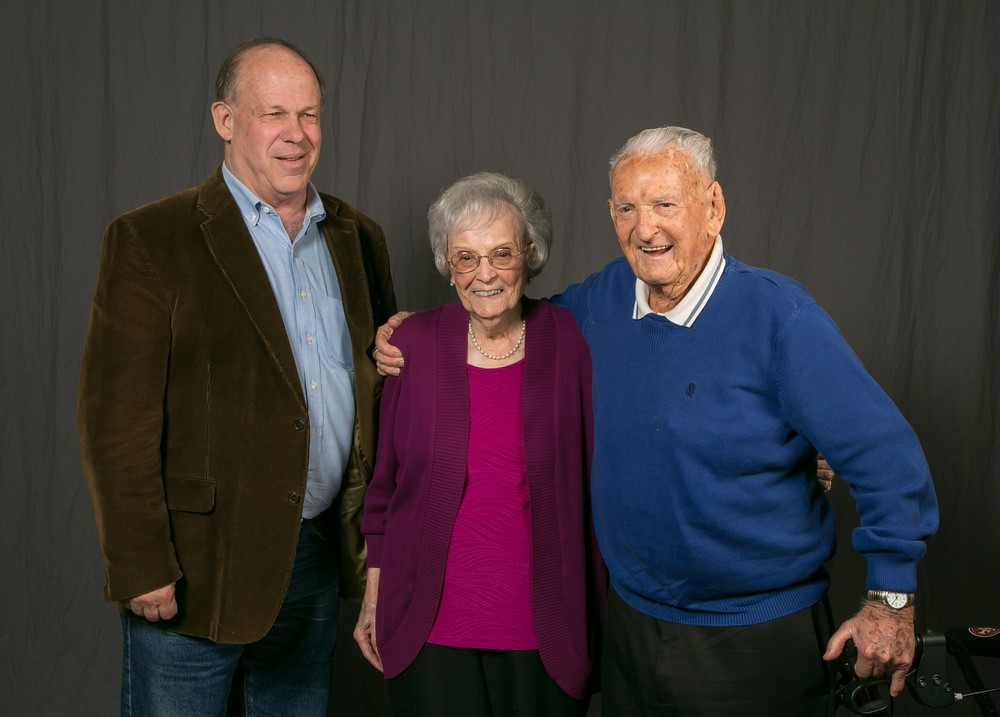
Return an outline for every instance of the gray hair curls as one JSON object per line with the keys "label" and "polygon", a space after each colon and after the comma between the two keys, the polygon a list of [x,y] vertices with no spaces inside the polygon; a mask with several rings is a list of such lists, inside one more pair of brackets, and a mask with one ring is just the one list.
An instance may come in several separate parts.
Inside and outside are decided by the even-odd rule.
{"label": "gray hair curls", "polygon": [[443,191],[428,210],[429,238],[437,269],[444,276],[449,276],[448,237],[487,222],[492,222],[502,212],[509,212],[522,232],[529,279],[539,274],[547,261],[551,244],[551,213],[547,210],[543,199],[536,191],[519,180],[495,172],[480,172],[460,179]]}

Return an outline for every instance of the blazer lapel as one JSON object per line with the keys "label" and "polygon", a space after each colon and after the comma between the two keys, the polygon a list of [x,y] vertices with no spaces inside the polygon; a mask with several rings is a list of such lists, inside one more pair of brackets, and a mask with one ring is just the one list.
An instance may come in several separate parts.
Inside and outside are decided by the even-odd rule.
{"label": "blazer lapel", "polygon": [[277,365],[290,389],[305,409],[305,401],[286,330],[266,272],[244,221],[222,177],[221,164],[214,174],[202,184],[199,196],[199,206],[209,217],[201,226],[208,248],[250,319],[270,355]]}
{"label": "blazer lapel", "polygon": [[338,205],[324,195],[323,202],[328,217],[320,224],[338,279],[346,322],[353,347],[364,347],[369,343],[374,327],[374,319],[369,298],[371,294],[359,238],[357,225],[354,221],[338,217]]}

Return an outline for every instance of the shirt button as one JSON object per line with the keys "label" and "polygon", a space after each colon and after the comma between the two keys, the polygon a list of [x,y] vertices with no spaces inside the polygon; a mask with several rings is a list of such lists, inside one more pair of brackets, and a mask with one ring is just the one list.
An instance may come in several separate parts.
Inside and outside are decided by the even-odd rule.
{"label": "shirt button", "polygon": [[299,293],[300,298],[304,300],[305,299],[306,299],[308,295],[306,291],[302,289]]}
{"label": "shirt button", "polygon": [[307,334],[306,339],[307,344],[311,345],[314,341],[314,337],[312,335],[308,335]]}
{"label": "shirt button", "polygon": [[316,381],[312,381],[310,384],[310,388],[314,390],[318,389],[318,385]]}
{"label": "shirt button", "polygon": [[295,429],[302,431],[305,427],[305,422],[302,418],[297,418],[293,424]]}
{"label": "shirt button", "polygon": [[288,495],[288,501],[292,504],[297,504],[300,502],[301,498],[299,494],[293,492]]}

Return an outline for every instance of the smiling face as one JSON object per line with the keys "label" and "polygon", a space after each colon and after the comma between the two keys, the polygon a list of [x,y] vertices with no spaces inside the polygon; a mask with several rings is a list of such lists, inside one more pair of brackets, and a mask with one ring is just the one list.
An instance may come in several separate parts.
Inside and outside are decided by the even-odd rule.
{"label": "smiling face", "polygon": [[235,97],[213,103],[212,112],[216,130],[226,143],[225,159],[228,169],[255,194],[277,209],[304,206],[308,182],[317,164],[321,143],[320,111],[321,95],[319,84],[311,68],[300,56],[282,46],[266,45],[248,51],[238,62]]}
{"label": "smiling face", "polygon": [[704,267],[711,254],[715,239],[721,230],[725,214],[725,204],[720,184],[711,181],[693,166],[686,151],[671,145],[665,152],[651,155],[642,154],[626,157],[615,167],[611,181],[612,196],[609,200],[610,212],[621,249],[636,276],[650,286],[649,302],[652,309],[659,312],[671,309],[681,300]]}
{"label": "smiling face", "polygon": [[[478,268],[472,272],[461,274],[452,270],[451,274],[459,299],[472,318],[485,322],[501,321],[506,317],[516,318],[520,316],[520,304],[527,278],[525,255],[521,254],[512,269],[495,269],[486,258],[481,259]],[[485,217],[473,223],[472,227],[448,236],[448,257],[458,252],[468,252],[475,255],[488,255],[498,249],[507,248],[516,253],[522,250],[522,229],[510,211],[502,211],[493,218]]]}

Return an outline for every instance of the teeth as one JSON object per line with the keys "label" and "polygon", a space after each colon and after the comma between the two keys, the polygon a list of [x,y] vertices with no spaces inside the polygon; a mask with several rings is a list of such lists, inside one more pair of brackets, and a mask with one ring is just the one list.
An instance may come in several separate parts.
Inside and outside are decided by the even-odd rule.
{"label": "teeth", "polygon": [[477,295],[484,296],[490,296],[499,294],[501,292],[500,288],[495,290],[483,291],[476,291]]}
{"label": "teeth", "polygon": [[667,250],[670,247],[640,247],[641,251],[648,253],[653,253]]}

